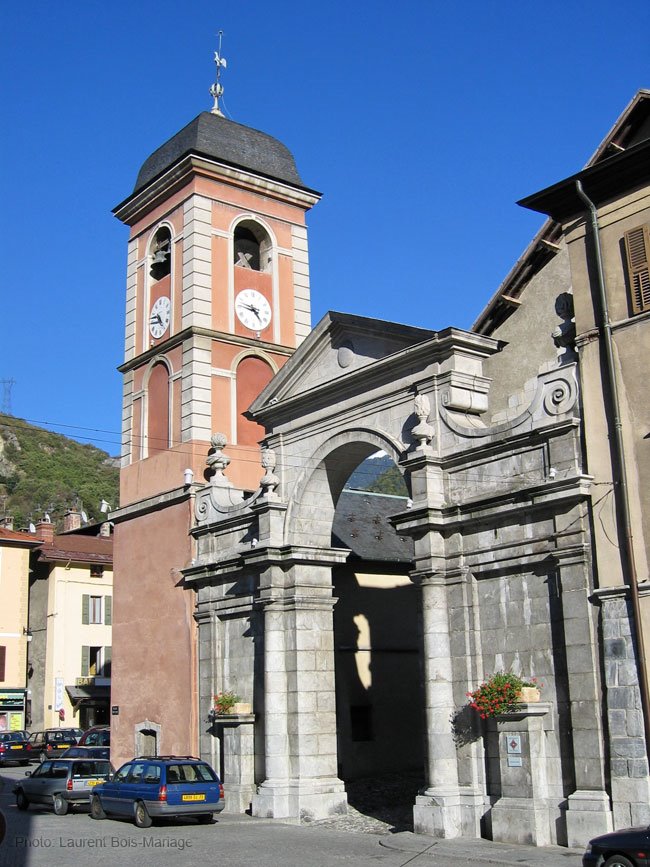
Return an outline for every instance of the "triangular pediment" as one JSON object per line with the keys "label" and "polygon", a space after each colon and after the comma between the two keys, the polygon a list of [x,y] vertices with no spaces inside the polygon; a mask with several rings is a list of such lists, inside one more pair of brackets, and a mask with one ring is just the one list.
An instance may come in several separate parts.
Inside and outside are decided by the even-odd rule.
{"label": "triangular pediment", "polygon": [[323,386],[330,385],[339,379],[343,380],[377,362],[436,336],[434,331],[375,319],[329,311],[323,318],[250,407],[249,412],[252,417],[264,407],[298,397],[302,394],[313,393]]}

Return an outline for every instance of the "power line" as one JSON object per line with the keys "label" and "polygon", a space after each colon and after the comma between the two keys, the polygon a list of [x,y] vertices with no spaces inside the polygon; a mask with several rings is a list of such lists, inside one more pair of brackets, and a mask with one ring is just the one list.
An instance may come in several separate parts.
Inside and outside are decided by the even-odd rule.
{"label": "power line", "polygon": [[[494,488],[494,483],[509,484],[516,480],[531,484],[547,481],[546,476],[536,472],[513,473],[507,476],[502,475],[487,475],[474,467],[467,470],[459,470],[457,475],[447,476],[452,481],[466,481],[473,484],[484,485]],[[179,443],[169,446],[167,440],[133,434],[127,440],[106,440],[94,437],[77,436],[76,439],[137,448],[146,440],[151,445],[158,443],[176,453],[196,457],[196,451]],[[119,432],[62,423],[24,419],[20,420],[2,422],[5,426],[19,428],[26,424],[54,427],[120,436]],[[306,459],[302,456],[282,448],[283,462],[287,468],[306,469],[311,465],[312,469],[316,469],[320,462]],[[371,471],[360,469],[362,461],[352,472],[375,480],[379,475]],[[238,455],[237,462],[260,465],[259,458]],[[594,482],[591,484],[613,486],[613,482]],[[45,430],[47,432],[63,436],[55,430]],[[394,461],[391,465],[400,468]],[[236,443],[230,445],[236,448]]]}

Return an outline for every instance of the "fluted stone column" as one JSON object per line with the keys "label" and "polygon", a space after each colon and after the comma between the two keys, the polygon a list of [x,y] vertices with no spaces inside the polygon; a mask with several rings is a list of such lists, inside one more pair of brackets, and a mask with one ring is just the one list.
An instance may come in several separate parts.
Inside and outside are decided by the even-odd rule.
{"label": "fluted stone column", "polygon": [[447,603],[447,590],[443,575],[434,574],[426,577],[416,575],[412,578],[422,589],[423,658],[427,736],[427,786],[424,792],[416,798],[414,809],[414,832],[445,838],[459,837],[462,832],[462,816],[456,750],[451,727],[451,719],[455,710],[452,683],[452,671]]}

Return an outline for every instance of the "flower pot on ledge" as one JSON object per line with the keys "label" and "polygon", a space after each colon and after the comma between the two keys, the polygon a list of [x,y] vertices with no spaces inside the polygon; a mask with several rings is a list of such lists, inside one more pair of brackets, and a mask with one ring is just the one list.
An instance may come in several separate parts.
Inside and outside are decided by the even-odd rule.
{"label": "flower pot on ledge", "polygon": [[236,702],[232,708],[231,713],[235,714],[244,715],[252,713],[252,707],[250,702]]}
{"label": "flower pot on ledge", "polygon": [[215,716],[222,717],[233,715],[247,715],[252,713],[252,707],[250,702],[236,702],[227,709],[220,709],[216,707],[212,710]]}

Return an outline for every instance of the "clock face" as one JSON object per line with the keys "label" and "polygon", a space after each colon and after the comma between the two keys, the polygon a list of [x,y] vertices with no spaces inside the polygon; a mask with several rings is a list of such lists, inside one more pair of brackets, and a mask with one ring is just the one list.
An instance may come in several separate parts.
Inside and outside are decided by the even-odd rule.
{"label": "clock face", "polygon": [[166,332],[170,325],[171,311],[170,298],[163,296],[155,301],[151,308],[149,323],[149,329],[153,338],[158,339]]}
{"label": "clock face", "polygon": [[244,326],[255,332],[260,332],[268,326],[272,318],[271,308],[266,298],[259,291],[252,289],[244,289],[237,296],[235,302],[235,310],[239,319]]}

